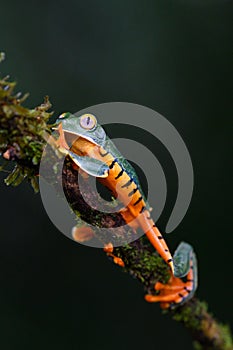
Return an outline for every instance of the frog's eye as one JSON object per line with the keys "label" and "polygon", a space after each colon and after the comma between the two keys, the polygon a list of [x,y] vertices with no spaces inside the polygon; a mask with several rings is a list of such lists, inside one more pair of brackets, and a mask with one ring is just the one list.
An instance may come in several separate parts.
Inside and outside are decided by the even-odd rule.
{"label": "frog's eye", "polygon": [[92,129],[96,126],[97,122],[97,121],[94,115],[90,114],[85,114],[80,117],[80,126],[85,129],[91,130]]}

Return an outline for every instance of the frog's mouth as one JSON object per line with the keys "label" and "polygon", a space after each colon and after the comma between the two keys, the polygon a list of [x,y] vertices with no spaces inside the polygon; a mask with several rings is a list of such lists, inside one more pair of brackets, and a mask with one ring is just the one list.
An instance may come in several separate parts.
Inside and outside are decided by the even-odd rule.
{"label": "frog's mouth", "polygon": [[79,138],[89,141],[89,142],[98,146],[100,145],[92,139],[94,138],[92,138],[82,134],[75,133],[75,134],[69,131],[64,129],[64,132],[65,138],[67,133],[67,138],[69,138],[73,140],[73,142]]}
{"label": "frog's mouth", "polygon": [[[82,134],[71,132],[73,131],[67,130],[62,127],[62,131],[65,139],[68,145],[71,147],[74,142],[78,139],[80,138],[86,140],[95,145],[99,146],[99,144],[93,140],[93,138],[87,136]],[[59,125],[56,125],[56,126],[52,128],[55,131],[61,132],[59,130]]]}

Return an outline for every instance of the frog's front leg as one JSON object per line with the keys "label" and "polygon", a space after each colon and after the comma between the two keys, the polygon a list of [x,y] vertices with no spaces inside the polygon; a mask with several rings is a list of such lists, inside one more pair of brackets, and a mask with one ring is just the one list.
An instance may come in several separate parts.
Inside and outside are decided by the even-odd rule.
{"label": "frog's front leg", "polygon": [[197,287],[197,263],[195,254],[191,246],[186,243],[182,242],[177,249],[174,255],[174,262],[177,258],[177,264],[176,268],[180,270],[187,269],[187,263],[188,265],[188,272],[185,277],[179,278],[172,275],[167,284],[163,284],[159,282],[155,283],[154,289],[160,294],[154,295],[149,294],[145,296],[145,300],[149,302],[160,302],[161,308],[165,309],[170,308],[174,308],[182,304],[191,299],[194,294]]}
{"label": "frog's front leg", "polygon": [[113,253],[113,248],[114,250],[112,243],[109,243],[105,245],[104,250],[106,252],[107,256],[109,256],[113,258],[114,263],[122,267],[126,266],[125,265],[123,261],[120,257],[115,256]]}
{"label": "frog's front leg", "polygon": [[105,163],[96,159],[88,157],[89,156],[80,156],[73,152],[69,150],[68,149],[67,153],[75,164],[84,172],[89,175],[93,176],[97,178],[104,178],[108,176],[108,172],[109,168]]}
{"label": "frog's front leg", "polygon": [[[79,226],[81,227],[74,226],[72,230],[72,236],[75,241],[79,243],[82,243],[90,240],[95,237],[95,233],[93,229],[89,226]],[[121,258],[114,255],[113,252],[114,249],[112,243],[109,243],[105,245],[103,249],[105,253],[109,256],[113,258],[114,263],[122,267],[126,266]]]}
{"label": "frog's front leg", "polygon": [[74,226],[71,233],[73,238],[76,242],[81,243],[86,242],[94,238],[95,234],[93,230],[90,226],[78,226],[80,227]]}
{"label": "frog's front leg", "polygon": [[56,142],[57,146],[60,148],[64,149],[69,150],[70,147],[68,145],[65,139],[64,132],[62,127],[62,123],[60,123],[57,128],[53,128],[58,131],[59,135],[59,137]]}

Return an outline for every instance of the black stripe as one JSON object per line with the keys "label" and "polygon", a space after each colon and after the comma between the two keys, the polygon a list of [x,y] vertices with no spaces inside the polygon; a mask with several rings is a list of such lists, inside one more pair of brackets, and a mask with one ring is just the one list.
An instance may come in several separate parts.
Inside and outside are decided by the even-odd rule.
{"label": "black stripe", "polygon": [[183,294],[179,293],[178,295],[183,298],[184,297]]}
{"label": "black stripe", "polygon": [[163,236],[157,236],[159,240],[160,238],[160,240],[163,239]]}
{"label": "black stripe", "polygon": [[172,259],[168,259],[167,262],[168,263],[172,262],[174,260]]}
{"label": "black stripe", "polygon": [[110,169],[112,169],[114,165],[117,161],[117,159],[114,159],[110,165],[109,166]]}
{"label": "black stripe", "polygon": [[170,250],[166,249],[165,248],[165,252],[168,252]]}
{"label": "black stripe", "polygon": [[139,213],[142,213],[146,208],[147,207],[143,206],[140,211]]}
{"label": "black stripe", "polygon": [[124,172],[123,168],[115,178],[116,179],[120,178],[123,174]]}
{"label": "black stripe", "polygon": [[128,195],[129,197],[133,195],[133,194],[137,192],[138,188],[138,187],[134,188]]}
{"label": "black stripe", "polygon": [[123,188],[128,187],[133,181],[133,180],[131,177],[130,180],[122,186],[120,187]]}
{"label": "black stripe", "polygon": [[141,197],[143,196],[139,197],[137,201],[133,204],[134,206],[137,205],[143,198]]}
{"label": "black stripe", "polygon": [[184,289],[185,290],[189,293],[192,291],[185,286]]}
{"label": "black stripe", "polygon": [[153,227],[156,227],[156,224],[153,224]]}
{"label": "black stripe", "polygon": [[186,282],[193,282],[195,280],[191,279],[186,279]]}
{"label": "black stripe", "polygon": [[104,157],[108,154],[109,154],[108,150],[106,153],[101,153],[100,149],[99,148],[99,154],[103,157]]}

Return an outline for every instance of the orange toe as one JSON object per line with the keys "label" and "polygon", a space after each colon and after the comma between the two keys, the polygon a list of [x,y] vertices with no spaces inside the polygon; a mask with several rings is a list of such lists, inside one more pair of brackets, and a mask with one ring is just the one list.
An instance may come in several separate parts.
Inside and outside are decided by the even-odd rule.
{"label": "orange toe", "polygon": [[88,241],[94,237],[94,232],[92,228],[88,226],[80,227],[76,227],[75,225],[72,230],[72,236],[74,240],[81,243],[87,241]]}

